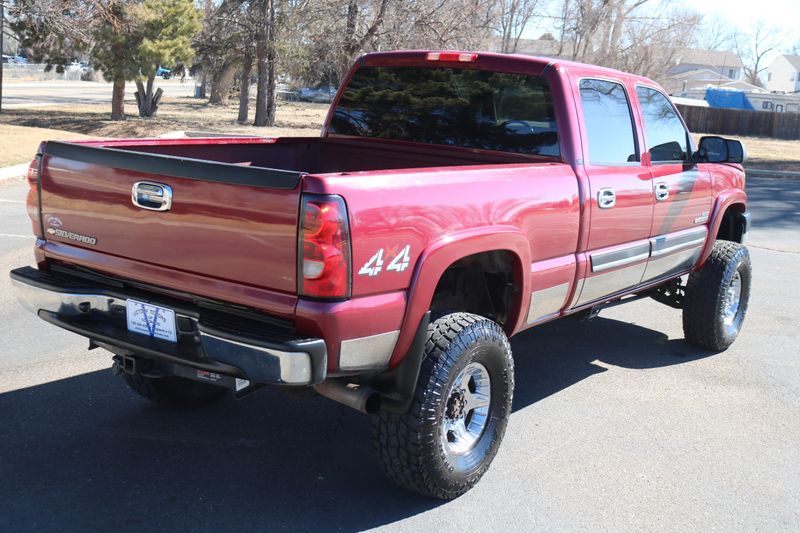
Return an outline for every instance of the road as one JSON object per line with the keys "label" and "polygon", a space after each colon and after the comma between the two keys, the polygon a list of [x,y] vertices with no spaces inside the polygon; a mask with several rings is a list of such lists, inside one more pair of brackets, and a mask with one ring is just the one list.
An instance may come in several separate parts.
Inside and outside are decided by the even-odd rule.
{"label": "road", "polygon": [[[84,82],[51,81],[47,82],[3,82],[3,109],[10,109],[55,106],[55,105],[106,104],[111,101],[112,87],[111,83],[97,82]],[[188,78],[183,85],[178,79],[164,80],[159,79],[155,82],[157,87],[163,87],[171,97],[192,96],[194,92],[194,81]],[[135,103],[134,93],[137,86],[129,81],[126,85],[126,102]]]}
{"label": "road", "polygon": [[[742,335],[729,351],[710,355],[683,342],[679,312],[647,300],[607,310],[589,323],[566,320],[545,325],[513,338],[517,384],[509,430],[491,469],[475,489],[452,503],[427,500],[396,488],[384,481],[371,448],[369,418],[319,397],[293,397],[268,389],[240,401],[230,399],[208,409],[188,412],[158,410],[128,391],[120,378],[110,376],[110,356],[101,350],[87,351],[84,340],[40,322],[12,302],[6,277],[0,277],[0,487],[1,531],[127,530],[246,531],[272,530],[493,531],[524,530],[610,531],[657,530],[687,531],[732,530],[797,531],[800,526],[800,371],[798,320],[800,314],[800,182],[761,178],[748,182],[754,226],[750,240],[754,274],[751,304]],[[0,271],[31,262],[31,241],[23,203],[24,185],[0,186]]]}

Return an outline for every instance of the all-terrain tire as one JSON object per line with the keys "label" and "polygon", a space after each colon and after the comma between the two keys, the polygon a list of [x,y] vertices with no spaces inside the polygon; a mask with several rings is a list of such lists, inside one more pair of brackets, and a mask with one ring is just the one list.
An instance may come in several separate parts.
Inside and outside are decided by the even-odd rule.
{"label": "all-terrain tire", "polygon": [[739,243],[720,240],[715,242],[710,257],[700,271],[693,272],[689,275],[683,309],[683,329],[687,342],[702,348],[714,351],[723,351],[735,341],[742,326],[749,300],[752,272],[748,249]]}
{"label": "all-terrain tire", "polygon": [[219,400],[229,391],[225,388],[174,376],[158,378],[145,377],[140,374],[123,373],[125,381],[132,390],[148,400],[163,407],[198,408],[207,406]]}
{"label": "all-terrain tire", "polygon": [[[403,487],[430,497],[450,499],[460,496],[477,483],[490,466],[504,435],[511,409],[514,384],[513,360],[509,343],[502,329],[491,320],[468,313],[452,313],[437,319],[429,325],[423,362],[412,405],[405,414],[397,414],[383,411],[373,417],[373,435],[377,453],[384,472],[393,481]],[[483,426],[476,441],[462,453],[455,454],[446,447],[452,433],[445,419],[447,412],[450,422],[459,416],[465,422],[476,419],[479,409],[467,412],[464,402],[464,390],[456,382],[477,368],[483,382],[488,374],[489,385],[485,398],[489,398],[489,405],[482,407]],[[473,377],[467,377],[468,388],[474,387]]]}

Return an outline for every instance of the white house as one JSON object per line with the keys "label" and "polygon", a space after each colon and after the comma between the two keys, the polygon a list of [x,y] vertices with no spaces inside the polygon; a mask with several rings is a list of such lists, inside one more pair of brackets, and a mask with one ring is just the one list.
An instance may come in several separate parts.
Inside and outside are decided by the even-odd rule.
{"label": "white house", "polygon": [[767,69],[766,88],[771,91],[791,93],[800,92],[800,55],[782,55],[777,57]]}
{"label": "white house", "polygon": [[667,76],[673,76],[697,70],[711,71],[730,80],[742,80],[743,65],[739,57],[732,52],[700,49],[683,48],[674,51],[672,64],[667,70]]}
{"label": "white house", "polygon": [[763,90],[740,79],[733,79],[718,72],[707,68],[685,71],[667,76],[662,82],[662,84],[669,94],[678,95],[697,88],[705,88],[711,86],[721,88],[742,90],[746,92]]}

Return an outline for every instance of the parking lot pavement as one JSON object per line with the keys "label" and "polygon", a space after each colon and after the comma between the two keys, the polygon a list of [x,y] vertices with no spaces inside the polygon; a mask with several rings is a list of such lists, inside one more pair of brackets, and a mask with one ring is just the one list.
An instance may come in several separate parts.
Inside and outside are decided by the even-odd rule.
{"label": "parking lot pavement", "polygon": [[[10,82],[3,83],[3,107],[7,109],[42,107],[58,105],[105,104],[110,104],[112,92],[112,84],[105,82],[89,82],[49,81],[47,82],[26,82],[22,83]],[[174,97],[185,96],[192,96],[194,92],[194,80],[187,80],[182,84],[179,79],[164,80],[156,79],[156,86],[164,88],[166,96]],[[135,102],[136,85],[129,81],[126,85],[125,102]]]}
{"label": "parking lot pavement", "polygon": [[[684,343],[678,311],[645,300],[607,310],[590,322],[562,319],[513,338],[516,372],[514,408],[506,438],[491,469],[476,488],[452,503],[427,500],[393,487],[384,480],[371,450],[369,418],[319,397],[294,397],[268,389],[237,402],[231,398],[203,411],[161,411],[135,396],[109,372],[110,357],[101,350],[87,351],[83,340],[38,321],[12,302],[6,277],[0,276],[0,446],[0,530],[239,530],[534,530],[796,530],[800,529],[800,374],[797,321],[800,312],[800,182],[752,178],[749,185],[754,226],[750,241],[754,272],[751,304],[741,338],[726,352],[712,355]],[[22,203],[23,185],[0,187],[0,271],[31,262],[31,241]]]}

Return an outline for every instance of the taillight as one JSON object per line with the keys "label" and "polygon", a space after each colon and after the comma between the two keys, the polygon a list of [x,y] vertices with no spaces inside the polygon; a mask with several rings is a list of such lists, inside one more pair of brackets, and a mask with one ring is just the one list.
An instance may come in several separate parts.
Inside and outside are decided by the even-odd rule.
{"label": "taillight", "polygon": [[461,62],[473,62],[478,58],[478,53],[445,52],[430,52],[426,54],[426,60],[431,61]]}
{"label": "taillight", "polygon": [[301,203],[298,256],[298,292],[302,296],[337,299],[350,297],[351,287],[350,240],[346,209],[343,199],[339,196],[327,195],[304,194]]}
{"label": "taillight", "polygon": [[29,187],[26,204],[27,211],[32,223],[33,231],[36,236],[42,238],[39,205],[39,170],[42,148],[41,145],[36,157],[29,165],[27,173],[27,180]]}

